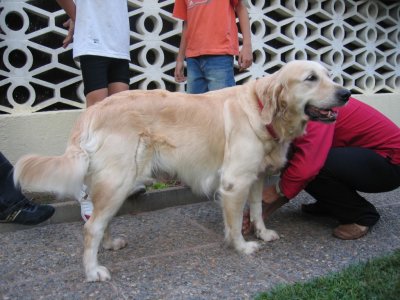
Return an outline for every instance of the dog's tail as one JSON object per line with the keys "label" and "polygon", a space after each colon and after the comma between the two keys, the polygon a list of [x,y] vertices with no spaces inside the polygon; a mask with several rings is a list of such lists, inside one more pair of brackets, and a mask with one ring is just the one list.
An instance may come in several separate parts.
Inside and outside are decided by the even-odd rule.
{"label": "dog's tail", "polygon": [[60,156],[49,156],[27,155],[18,160],[14,168],[14,181],[16,185],[20,185],[25,190],[36,192],[51,192],[61,196],[77,196],[82,187],[89,164],[89,159],[87,153],[78,146],[73,145],[69,145],[64,154]]}

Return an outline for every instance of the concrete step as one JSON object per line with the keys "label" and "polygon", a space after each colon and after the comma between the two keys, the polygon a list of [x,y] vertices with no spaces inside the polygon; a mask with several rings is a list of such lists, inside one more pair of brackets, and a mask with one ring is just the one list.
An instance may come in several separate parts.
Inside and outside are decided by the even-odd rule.
{"label": "concrete step", "polygon": [[[120,209],[118,215],[131,214],[162,209],[169,207],[187,204],[192,204],[209,200],[204,196],[194,195],[189,187],[179,187],[173,187],[160,190],[153,190],[137,197],[129,197]],[[56,197],[49,195],[32,195],[32,197],[36,203],[48,203],[52,205],[56,208],[54,215],[47,221],[35,226],[31,226],[8,223],[0,225],[0,233],[28,229],[39,226],[68,222],[75,222],[81,220],[80,207],[78,201],[70,199],[56,199]]]}

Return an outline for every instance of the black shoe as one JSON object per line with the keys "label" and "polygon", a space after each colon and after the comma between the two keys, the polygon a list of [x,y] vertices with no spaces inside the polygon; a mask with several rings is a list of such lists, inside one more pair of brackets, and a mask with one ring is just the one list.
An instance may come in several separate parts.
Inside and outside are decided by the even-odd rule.
{"label": "black shoe", "polygon": [[26,225],[35,225],[43,222],[48,219],[53,215],[55,210],[52,206],[48,205],[34,204],[28,201],[25,205],[9,214],[4,218],[0,219],[0,222],[7,223],[14,223]]}
{"label": "black shoe", "polygon": [[141,184],[137,186],[133,189],[133,190],[130,196],[134,198],[136,198],[146,193],[146,186],[142,184]]}
{"label": "black shoe", "polygon": [[303,213],[305,213],[317,216],[328,216],[330,215],[329,210],[317,202],[310,204],[302,204],[301,209]]}

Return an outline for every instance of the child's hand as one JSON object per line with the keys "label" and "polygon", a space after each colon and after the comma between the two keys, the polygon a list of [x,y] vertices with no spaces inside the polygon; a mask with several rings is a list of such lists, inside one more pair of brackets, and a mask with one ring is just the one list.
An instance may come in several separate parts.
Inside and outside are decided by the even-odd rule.
{"label": "child's hand", "polygon": [[175,81],[179,83],[185,82],[186,81],[186,77],[184,75],[184,62],[180,60],[177,60],[176,65],[176,67],[174,73]]}
{"label": "child's hand", "polygon": [[251,46],[247,45],[243,45],[240,51],[238,59],[239,69],[239,71],[242,71],[246,69],[251,66],[253,61],[252,50]]}
{"label": "child's hand", "polygon": [[62,25],[66,28],[68,28],[68,33],[64,40],[63,41],[63,48],[67,48],[67,47],[71,42],[72,44],[74,32],[74,22],[70,19],[69,19]]}

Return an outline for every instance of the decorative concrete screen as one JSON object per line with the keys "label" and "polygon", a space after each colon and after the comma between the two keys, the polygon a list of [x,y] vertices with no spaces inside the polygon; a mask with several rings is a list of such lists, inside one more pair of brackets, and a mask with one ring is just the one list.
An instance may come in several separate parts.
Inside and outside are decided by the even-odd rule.
{"label": "decorative concrete screen", "polygon": [[[236,69],[236,80],[239,85],[250,78],[256,78],[275,71],[286,62],[295,59],[309,59],[321,62],[328,67],[335,80],[358,94],[400,94],[400,1],[330,0],[315,1],[297,0],[250,0],[249,8],[255,64],[247,71],[240,74]],[[68,18],[54,0],[0,0],[0,54],[2,58],[0,68],[0,114],[31,113],[41,111],[78,109],[85,107],[81,77],[79,66],[72,59],[72,48],[64,49],[60,46],[66,31],[61,24]],[[174,83],[173,75],[180,37],[181,22],[171,17],[174,1],[128,0],[130,18],[131,40],[130,89],[151,89],[158,88],[183,91],[185,86]]]}

